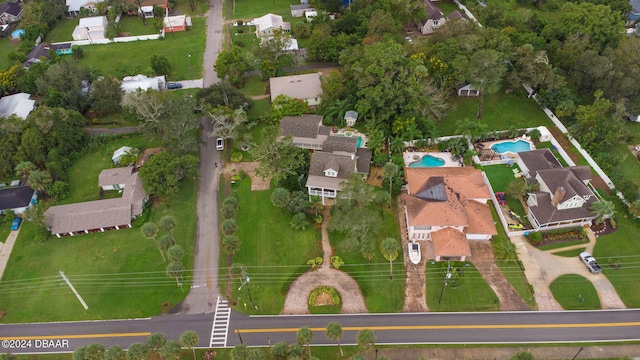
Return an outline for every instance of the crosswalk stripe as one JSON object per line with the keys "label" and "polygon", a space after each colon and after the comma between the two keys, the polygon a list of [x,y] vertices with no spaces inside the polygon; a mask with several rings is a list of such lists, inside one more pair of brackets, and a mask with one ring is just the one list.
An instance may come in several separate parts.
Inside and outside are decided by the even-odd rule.
{"label": "crosswalk stripe", "polygon": [[218,296],[217,301],[216,308],[212,325],[212,329],[210,341],[210,347],[226,347],[231,310],[227,300],[222,300]]}

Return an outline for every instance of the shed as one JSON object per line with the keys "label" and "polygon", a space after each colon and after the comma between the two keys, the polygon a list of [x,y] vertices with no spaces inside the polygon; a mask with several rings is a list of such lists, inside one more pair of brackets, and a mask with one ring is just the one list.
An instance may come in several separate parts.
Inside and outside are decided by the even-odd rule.
{"label": "shed", "polygon": [[166,33],[186,31],[187,21],[186,22],[187,17],[184,15],[180,15],[176,16],[169,16],[164,18],[164,30]]}
{"label": "shed", "polygon": [[305,12],[305,11],[310,10],[312,9],[310,5],[308,4],[300,4],[298,5],[290,5],[291,16],[296,17],[303,17]]}
{"label": "shed", "polygon": [[99,16],[95,17],[80,18],[78,26],[76,26],[72,34],[74,40],[91,40],[89,41],[105,39],[105,31],[107,27],[108,22],[106,16]]}
{"label": "shed", "polygon": [[30,100],[30,94],[26,93],[20,93],[11,95],[0,98],[0,118],[6,118],[12,115],[15,115],[23,119],[26,119],[35,106],[35,100]]}
{"label": "shed", "polygon": [[116,164],[118,164],[121,158],[128,153],[130,153],[134,150],[131,147],[127,146],[122,146],[113,153],[112,157],[112,161]]}
{"label": "shed", "polygon": [[354,125],[358,118],[358,112],[357,112],[353,110],[350,110],[346,112],[344,118],[346,122],[346,125],[350,127],[354,126]]}

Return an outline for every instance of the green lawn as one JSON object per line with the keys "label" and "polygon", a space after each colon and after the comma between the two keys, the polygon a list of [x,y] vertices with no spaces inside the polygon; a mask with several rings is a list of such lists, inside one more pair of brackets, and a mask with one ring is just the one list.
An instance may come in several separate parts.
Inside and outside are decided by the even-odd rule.
{"label": "green lawn", "polygon": [[[551,121],[538,106],[534,101],[521,94],[505,94],[502,89],[495,94],[485,96],[484,105],[483,118],[476,120],[488,125],[487,131],[504,130],[514,126],[519,128],[532,127],[543,125],[550,127],[554,126]],[[446,118],[438,122],[439,128],[443,135],[456,135],[455,131],[457,127],[456,122],[467,118],[475,121],[479,102],[478,98],[460,98],[452,95],[447,101],[454,106]]]}
{"label": "green lawn", "polygon": [[[4,322],[37,322],[146,317],[162,313],[181,301],[187,295],[190,285],[190,271],[186,271],[183,288],[178,288],[174,279],[165,275],[166,266],[153,242],[142,237],[139,228],[135,228],[62,238],[53,237],[44,242],[33,241],[36,228],[31,222],[25,222],[14,247],[0,286],[0,307],[8,312]],[[197,191],[196,181],[190,179],[185,181],[179,193],[171,201],[155,203],[149,220],[157,223],[162,216],[170,214],[175,216],[178,224],[174,234],[176,241],[186,250],[183,262],[185,269],[192,269],[196,221],[195,206]],[[63,270],[90,308],[86,312],[67,286],[61,283],[59,270]]]}
{"label": "green lawn", "polygon": [[446,274],[447,262],[431,262],[427,262],[426,271],[427,292],[426,301],[430,311],[495,311],[499,310],[499,299],[477,270],[471,263],[465,262],[451,262],[453,276],[449,280],[441,304],[439,302]]}
{"label": "green lawn", "polygon": [[[230,32],[230,37],[232,45],[236,45],[248,51],[254,46],[258,46],[256,45],[259,44],[259,40],[255,34],[255,26],[249,26],[235,27],[230,24],[226,24]],[[238,31],[241,30],[241,32]]]}
{"label": "green lawn", "polygon": [[[251,108],[248,113],[249,119],[266,119],[270,116],[271,112],[271,105],[269,99],[263,99],[259,100],[254,100]],[[255,141],[259,140],[254,138],[254,142]],[[259,136],[259,131],[258,134]]]}
{"label": "green lawn", "polygon": [[[140,17],[136,16],[122,16],[118,24],[118,36],[129,36],[144,35],[155,34],[158,32],[153,24],[156,19],[147,19],[146,25],[143,25]],[[126,35],[123,33],[127,33]]]}
{"label": "green lawn", "polygon": [[109,128],[129,126],[137,126],[139,122],[131,117],[127,118],[121,113],[114,113],[90,119],[90,127],[102,127]]}
{"label": "green lawn", "polygon": [[[640,230],[640,226],[634,220],[617,215],[618,223],[617,231],[611,234],[599,237],[596,243],[593,253],[603,269],[603,273],[611,282],[614,286],[617,292],[627,307],[632,308],[640,307],[640,287],[634,285],[637,277],[637,268],[635,264],[640,253],[640,242],[637,241]],[[608,265],[611,261],[621,266],[617,270],[613,269]],[[614,201],[617,208],[623,206],[620,201]]]}
{"label": "green lawn", "polygon": [[640,176],[637,174],[640,174],[640,162],[628,148],[626,144],[622,143],[618,143],[615,147],[611,148],[611,152],[617,156],[622,160],[619,166],[616,167],[615,171],[619,171],[623,173],[627,178],[635,182],[637,186],[640,186]]}
{"label": "green lawn", "polygon": [[565,310],[584,310],[601,309],[600,302],[596,291],[591,282],[582,276],[574,274],[566,274],[557,278],[551,283],[550,288],[555,298]]}
{"label": "green lawn", "polygon": [[[518,293],[521,297],[532,309],[536,309],[537,305],[528,282],[524,273],[516,261],[510,260],[502,260],[496,259],[496,263],[505,277]],[[492,237],[492,245],[495,255],[497,247],[498,247],[505,243],[510,242],[510,240],[505,233],[504,229],[497,223],[496,227],[498,234]],[[491,207],[492,216],[496,222],[498,218],[493,207]]]}
{"label": "green lawn", "polygon": [[12,64],[8,57],[9,54],[18,50],[18,43],[12,45],[10,41],[10,37],[0,38],[0,70],[5,70],[9,68]]}
{"label": "green lawn", "polygon": [[[292,215],[273,206],[270,199],[272,191],[250,191],[250,179],[248,177],[232,186],[232,195],[236,193],[240,203],[237,219],[238,230],[236,234],[242,242],[233,262],[247,266],[248,275],[251,279],[250,290],[254,303],[260,310],[251,311],[246,287],[237,291],[241,283],[238,279],[234,281],[232,299],[238,304],[234,307],[240,311],[244,311],[244,303],[248,304],[247,312],[257,314],[277,314],[282,310],[287,289],[293,280],[308,269],[306,261],[321,255],[319,242],[321,238],[319,229],[312,226],[303,231],[292,230],[289,225]],[[226,275],[226,258],[221,255],[222,277]],[[221,194],[220,199],[224,199],[225,195]]]}
{"label": "green lawn", "polygon": [[[138,41],[127,43],[117,43],[102,45],[93,45],[83,46],[84,55],[80,63],[103,74],[108,74],[120,77],[139,74],[149,66],[149,59],[152,54],[165,56],[171,65],[172,69],[168,77],[169,80],[184,80],[201,78],[203,71],[202,65],[206,38],[205,25],[205,18],[193,17],[193,27],[190,31],[174,33],[175,38],[170,34],[163,40],[156,40]],[[191,54],[190,65],[188,55]]]}
{"label": "green lawn", "polygon": [[[368,312],[400,312],[404,304],[406,270],[403,261],[401,252],[393,265],[393,280],[389,280],[389,262],[385,260],[380,251],[376,251],[371,264],[363,257],[354,241],[347,240],[344,234],[339,232],[329,232],[331,244],[334,250],[334,254],[340,256],[346,263],[340,268],[350,274],[358,283],[364,297]],[[399,233],[395,208],[389,210],[385,208],[382,227],[378,233],[371,235],[375,237],[376,245],[378,250],[380,242],[388,236],[399,240]]]}
{"label": "green lawn", "polygon": [[[261,75],[253,75],[246,77],[246,81],[245,86],[239,89],[240,92],[247,96],[254,96],[265,95],[267,87],[269,83],[268,80],[262,80]],[[267,101],[268,103],[268,99],[264,99]]]}
{"label": "green lawn", "polygon": [[513,168],[518,168],[517,165],[510,167],[505,164],[500,164],[496,165],[482,166],[492,187],[495,192],[505,192],[508,207],[519,215],[524,219],[525,212],[521,203],[518,199],[506,194],[508,184],[514,181],[524,181],[521,179],[515,179],[513,172]]}
{"label": "green lawn", "polygon": [[457,10],[459,10],[458,6],[452,1],[440,1],[437,3],[437,7],[446,15],[448,15]]}
{"label": "green lawn", "polygon": [[75,27],[79,25],[79,18],[73,18],[71,19],[63,19],[59,20],[53,29],[52,29],[46,34],[45,39],[46,42],[55,42],[72,41],[73,37],[72,35]]}
{"label": "green lawn", "polygon": [[10,230],[13,217],[4,215],[0,217],[0,242],[3,243],[5,242],[11,230]]}
{"label": "green lawn", "polygon": [[290,15],[290,5],[299,4],[299,1],[293,0],[274,0],[270,1],[254,0],[250,0],[246,1],[231,1],[226,5],[230,7],[231,19],[247,19],[260,17],[268,13],[272,13],[284,16],[288,14]]}
{"label": "green lawn", "polygon": [[114,151],[123,146],[129,146],[143,150],[144,148],[153,146],[147,146],[147,142],[140,136],[126,136],[110,142],[102,146],[99,150],[86,154],[77,160],[69,172],[69,183],[71,191],[68,198],[57,203],[60,204],[66,204],[99,199],[98,176],[102,170],[115,167],[111,159]]}
{"label": "green lawn", "polygon": [[583,241],[579,240],[562,243],[553,244],[536,247],[540,250],[544,250],[542,251],[557,249],[575,245],[585,244],[585,245],[589,243],[588,239],[583,240]]}

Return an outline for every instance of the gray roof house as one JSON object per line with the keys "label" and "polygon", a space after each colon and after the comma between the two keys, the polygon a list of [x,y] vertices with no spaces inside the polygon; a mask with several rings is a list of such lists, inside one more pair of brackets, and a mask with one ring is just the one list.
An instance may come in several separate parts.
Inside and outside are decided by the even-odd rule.
{"label": "gray roof house", "polygon": [[310,73],[312,74],[307,74],[287,76],[271,78],[269,80],[270,85],[271,101],[273,102],[278,95],[285,95],[295,99],[303,100],[310,106],[317,106],[320,102],[320,97],[323,92],[321,84],[321,78],[319,73]]}
{"label": "gray roof house", "polygon": [[309,174],[306,185],[309,196],[320,196],[324,205],[326,198],[335,198],[342,187],[341,183],[347,180],[352,173],[369,174],[372,152],[364,148],[357,148],[355,138],[335,136],[329,136],[324,143],[321,151],[315,151],[311,156]]}
{"label": "gray roof house", "polygon": [[14,2],[12,1],[8,1],[0,4],[0,24],[9,24],[17,22],[21,19],[22,15],[22,8],[21,1]]}
{"label": "gray roof house", "polygon": [[37,199],[37,192],[29,186],[19,186],[15,187],[6,187],[0,189],[0,211],[10,210],[17,214],[21,214],[29,207],[36,203]]}
{"label": "gray roof house", "polygon": [[318,150],[322,149],[322,145],[327,138],[330,132],[330,128],[321,125],[323,117],[316,115],[304,114],[300,116],[284,116],[281,120],[279,125],[282,136],[291,136],[294,144],[298,147],[305,149],[311,149]]}
{"label": "gray roof house", "polygon": [[627,18],[631,21],[637,21],[640,17],[640,0],[630,0],[629,3],[632,7],[631,11],[627,14]]}
{"label": "gray roof house", "polygon": [[418,27],[422,34],[430,34],[434,32],[438,28],[444,25],[446,21],[458,19],[465,19],[464,15],[457,10],[456,10],[447,16],[430,0],[424,1],[427,17],[418,23]]}
{"label": "gray roof house", "polygon": [[303,17],[305,12],[305,11],[312,10],[314,9],[308,4],[299,4],[295,5],[290,5],[291,16],[294,17]]}
{"label": "gray roof house", "polygon": [[[128,172],[129,176],[124,185],[124,189],[121,198],[115,198],[55,206],[50,207],[45,213],[48,229],[58,237],[67,236],[72,236],[84,233],[94,232],[131,227],[131,220],[142,214],[144,204],[147,199],[141,180],[137,172],[133,174],[128,166],[123,171],[116,174],[119,182],[121,175]],[[108,169],[113,171],[100,175],[112,176],[116,169]],[[102,183],[114,181],[101,179]]]}
{"label": "gray roof house", "polygon": [[526,180],[530,183],[539,185],[539,190],[528,193],[527,198],[528,211],[527,216],[534,229],[576,227],[590,225],[594,217],[589,207],[599,200],[588,185],[592,177],[589,167],[583,166],[562,167],[560,163],[548,149],[539,149],[526,152],[520,152],[518,163]]}

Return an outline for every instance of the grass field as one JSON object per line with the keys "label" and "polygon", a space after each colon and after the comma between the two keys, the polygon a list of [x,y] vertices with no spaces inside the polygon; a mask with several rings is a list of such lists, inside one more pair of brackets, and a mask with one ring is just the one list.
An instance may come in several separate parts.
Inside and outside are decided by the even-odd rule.
{"label": "grass field", "polygon": [[[640,227],[636,221],[622,216],[617,216],[618,222],[618,230],[611,234],[599,237],[596,243],[593,253],[603,269],[603,273],[611,282],[614,286],[617,292],[627,307],[640,307],[640,287],[633,285],[638,273],[637,263],[640,256],[640,244],[637,240]],[[610,261],[620,266],[618,269],[612,269],[609,265]],[[619,201],[615,201],[616,209],[624,205]]]}
{"label": "grass field", "polygon": [[585,244],[585,245],[589,243],[588,239],[584,238],[586,239],[582,241],[579,240],[562,243],[553,244],[536,247],[540,250],[550,250],[562,248],[575,245]]}
{"label": "grass field", "polygon": [[601,307],[598,295],[591,282],[582,276],[574,274],[565,274],[555,279],[550,285],[550,289],[555,298],[565,310],[583,310],[600,309]]}
{"label": "grass field", "polygon": [[265,95],[267,86],[268,86],[269,82],[268,80],[264,81],[259,75],[251,75],[246,77],[246,81],[245,86],[239,89],[240,92],[247,96],[254,96]]}
{"label": "grass field", "polygon": [[56,203],[56,205],[73,203],[85,201],[98,200],[99,198],[98,176],[102,170],[115,167],[111,159],[114,151],[123,146],[130,146],[133,148],[143,149],[147,147],[147,142],[140,136],[127,136],[115,140],[103,146],[97,151],[86,154],[76,161],[74,165],[69,172],[69,185],[71,190],[68,198]]}
{"label": "grass field", "polygon": [[495,311],[499,310],[499,301],[496,295],[473,265],[467,262],[451,262],[453,276],[449,279],[441,304],[439,301],[447,270],[447,262],[427,262],[426,271],[427,292],[426,301],[430,311]]}
{"label": "grass field", "polygon": [[457,127],[456,122],[466,118],[487,124],[487,131],[502,130],[509,129],[512,125],[518,128],[535,127],[542,125],[553,127],[553,123],[549,119],[534,101],[521,94],[505,94],[502,90],[497,93],[490,95],[486,95],[484,101],[484,109],[482,119],[477,119],[476,115],[479,103],[478,98],[460,98],[452,96],[446,101],[454,106],[446,118],[438,122],[439,128],[443,135],[454,135]]}
{"label": "grass field", "polygon": [[79,18],[73,18],[71,19],[62,19],[58,21],[54,28],[47,33],[44,41],[54,43],[54,42],[73,41],[73,32],[75,27],[79,25]]}
{"label": "grass field", "polygon": [[[232,195],[237,195],[240,204],[237,219],[238,230],[236,234],[242,242],[233,262],[247,266],[247,274],[251,278],[250,287],[253,302],[260,309],[252,312],[246,288],[237,290],[241,283],[238,279],[234,281],[232,299],[237,302],[236,309],[244,311],[244,302],[248,307],[246,312],[256,314],[277,314],[282,310],[285,295],[289,285],[295,278],[307,270],[306,261],[321,255],[319,242],[320,238],[320,231],[312,226],[303,231],[292,230],[289,224],[292,215],[273,206],[270,199],[271,191],[250,191],[250,179],[248,177],[232,186]],[[223,259],[222,266],[226,266],[226,258]],[[224,267],[221,275],[226,274]],[[224,200],[224,194],[219,197]]]}
{"label": "grass field", "polygon": [[505,164],[494,165],[484,166],[483,168],[492,187],[495,192],[505,192],[507,202],[507,206],[512,210],[524,218],[525,211],[519,199],[514,198],[508,194],[506,192],[508,184],[514,181],[521,181],[523,180],[514,178],[513,169],[518,167],[514,166],[510,167]]}
{"label": "grass field", "polygon": [[341,269],[350,274],[358,283],[364,297],[368,312],[400,312],[404,304],[406,270],[403,261],[401,249],[397,258],[393,265],[393,279],[389,280],[389,263],[378,250],[380,242],[387,237],[392,237],[399,241],[399,231],[394,208],[390,210],[385,208],[380,231],[373,236],[376,243],[376,251],[370,264],[361,254],[355,242],[347,239],[343,233],[335,232],[329,232],[334,254],[341,257],[345,262]]}
{"label": "grass field", "polygon": [[247,19],[260,17],[268,13],[272,13],[284,16],[288,14],[290,15],[290,5],[300,4],[295,0],[283,0],[261,1],[236,1],[232,0],[227,3],[227,6],[230,6],[229,11],[231,15],[231,19]]}
{"label": "grass field", "polygon": [[145,26],[143,24],[139,16],[122,16],[118,24],[118,36],[129,36],[144,35],[155,34],[158,32],[153,24],[156,19],[147,19]]}
{"label": "grass field", "polygon": [[9,68],[12,64],[8,57],[9,54],[18,50],[18,44],[12,45],[10,41],[10,37],[6,37],[1,39],[0,40],[0,70],[5,70]]}
{"label": "grass field", "polygon": [[[505,277],[518,293],[523,300],[533,309],[537,309],[537,305],[528,282],[524,273],[516,261],[497,260],[496,263]],[[498,234],[493,237],[491,241],[495,254],[498,247],[510,241],[501,225],[497,223],[496,227]],[[498,218],[493,207],[490,208],[495,221],[498,221]]]}
{"label": "grass field", "polygon": [[[153,241],[142,237],[139,228],[135,228],[62,238],[53,237],[43,243],[34,240],[35,227],[33,223],[25,222],[14,247],[2,280],[0,306],[7,311],[6,322],[31,322],[145,317],[159,314],[177,304],[187,295],[191,283],[188,270],[182,288],[178,288],[174,279],[165,275],[165,265]],[[186,269],[192,269],[196,218],[195,214],[196,182],[190,179],[185,181],[180,191],[171,201],[154,203],[149,221],[157,223],[162,216],[170,214],[176,217],[177,225],[174,235],[177,243],[185,250],[183,264]],[[62,269],[90,307],[86,312],[70,290],[61,280],[59,273]]]}
{"label": "grass field", "polygon": [[[169,80],[184,80],[201,78],[203,71],[202,65],[206,38],[205,25],[205,18],[192,18],[193,27],[190,31],[174,33],[175,38],[170,34],[163,40],[156,40],[138,41],[127,43],[117,43],[102,45],[95,45],[83,46],[84,54],[81,64],[98,71],[104,75],[108,74],[120,77],[139,74],[149,66],[149,59],[152,54],[165,56],[171,65],[172,69],[168,77]],[[191,53],[190,62],[188,57]]]}

